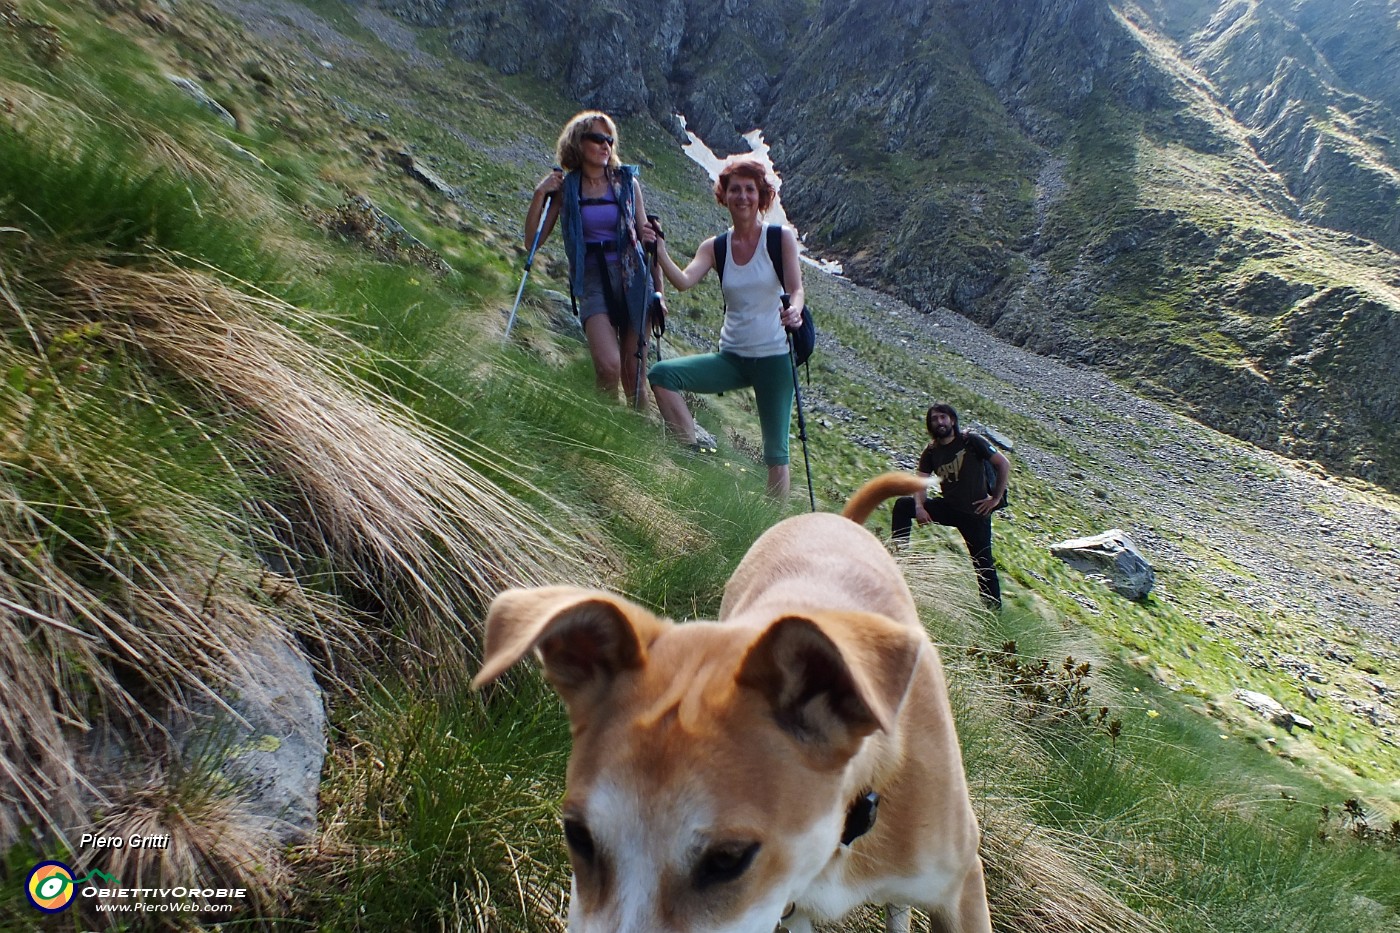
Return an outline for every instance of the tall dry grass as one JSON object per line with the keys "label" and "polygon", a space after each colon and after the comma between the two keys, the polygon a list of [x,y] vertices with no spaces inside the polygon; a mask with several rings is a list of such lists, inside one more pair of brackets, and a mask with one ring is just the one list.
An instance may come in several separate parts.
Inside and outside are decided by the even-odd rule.
{"label": "tall dry grass", "polygon": [[[220,879],[248,876],[266,893],[283,877],[265,828],[239,808],[237,787],[214,783],[197,793],[169,776],[183,767],[165,724],[179,711],[220,706],[240,671],[240,652],[252,639],[271,637],[306,646],[326,677],[350,686],[366,673],[366,661],[393,655],[431,684],[453,686],[470,673],[476,635],[470,621],[483,601],[502,587],[591,577],[553,532],[471,465],[492,455],[414,418],[410,410],[355,375],[374,354],[340,335],[322,318],[207,270],[181,267],[171,256],[125,266],[91,256],[57,261],[35,249],[6,255],[0,270],[0,318],[13,340],[0,343],[0,366],[12,380],[0,418],[0,804],[0,847],[33,830],[65,840],[94,827],[96,810],[109,830],[162,825],[177,838],[174,851],[123,854],[122,873],[164,881],[202,865]],[[212,477],[173,476],[158,445],[147,451],[109,405],[114,393],[132,410],[153,413],[154,434],[210,448]],[[94,778],[94,749],[109,729],[150,764],[149,776],[115,795]],[[373,592],[396,629],[375,626],[336,596]]]}
{"label": "tall dry grass", "polygon": [[[504,587],[535,585],[556,579],[590,577],[583,564],[511,496],[470,466],[491,456],[459,439],[427,432],[402,403],[368,387],[346,361],[364,360],[369,353],[333,330],[325,321],[265,293],[231,288],[213,275],[168,264],[154,271],[87,261],[66,268],[66,304],[76,313],[106,322],[110,340],[126,341],[207,393],[211,404],[249,414],[255,421],[258,455],[276,481],[290,482],[301,496],[302,522],[315,518],[308,530],[332,553],[376,584],[393,580],[406,593],[427,646],[452,652],[443,660],[466,660],[458,647],[442,640],[444,632],[469,644],[473,636],[462,615]],[[315,344],[293,329],[292,323],[321,337]]]}
{"label": "tall dry grass", "polygon": [[[1015,712],[1016,697],[988,671],[970,660],[968,649],[999,642],[993,617],[981,608],[975,575],[963,550],[918,542],[894,553],[934,639],[940,646],[982,830],[981,852],[996,928],[1054,933],[1163,933],[1164,928],[1152,917],[1128,904],[1120,891],[1111,890],[1102,880],[1114,876],[1115,854],[1099,841],[1047,830],[1014,791],[1042,769],[1043,751]],[[847,929],[876,929],[877,919],[872,912],[848,925]]]}

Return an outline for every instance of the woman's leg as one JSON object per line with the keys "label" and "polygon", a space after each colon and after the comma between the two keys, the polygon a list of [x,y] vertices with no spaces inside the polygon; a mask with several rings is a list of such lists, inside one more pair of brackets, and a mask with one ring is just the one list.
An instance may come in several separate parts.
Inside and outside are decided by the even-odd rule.
{"label": "woman's leg", "polygon": [[789,439],[794,394],[793,371],[789,356],[784,355],[744,361],[755,392],[755,398],[763,437],[764,461],[768,468],[767,494],[780,501],[786,501],[790,490]]}
{"label": "woman's leg", "polygon": [[695,443],[695,424],[682,393],[652,384],[652,391],[662,418],[673,437],[682,444],[689,445]]}
{"label": "woman's leg", "polygon": [[768,470],[768,478],[766,491],[769,496],[781,502],[785,502],[789,498],[790,488],[790,472],[788,463],[778,465],[769,465]]}
{"label": "woman's leg", "polygon": [[598,391],[608,399],[615,399],[622,384],[622,367],[621,352],[617,333],[606,314],[594,314],[584,320],[583,327],[595,370],[595,384]]}
{"label": "woman's leg", "polygon": [[731,390],[748,384],[730,356],[721,353],[675,358],[663,361],[652,368],[649,377],[658,408],[669,430],[678,441],[686,445],[695,443],[695,422],[684,400],[683,392],[714,393]]}

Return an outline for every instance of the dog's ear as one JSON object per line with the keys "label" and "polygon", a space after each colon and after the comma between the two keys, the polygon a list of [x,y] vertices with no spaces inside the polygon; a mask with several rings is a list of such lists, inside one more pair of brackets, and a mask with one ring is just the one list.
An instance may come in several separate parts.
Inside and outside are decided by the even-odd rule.
{"label": "dog's ear", "polygon": [[862,739],[877,729],[891,729],[912,679],[924,640],[919,633],[876,614],[844,612],[778,618],[750,649],[741,666],[736,682],[764,694],[780,727],[799,740],[810,751],[835,766],[855,754]]}
{"label": "dog's ear", "polygon": [[507,590],[496,597],[487,615],[484,663],[471,684],[478,688],[492,681],[534,649],[539,649],[547,679],[570,707],[585,693],[607,685],[619,672],[644,665],[648,646],[662,630],[663,623],[644,609],[624,599],[602,591],[563,586]]}

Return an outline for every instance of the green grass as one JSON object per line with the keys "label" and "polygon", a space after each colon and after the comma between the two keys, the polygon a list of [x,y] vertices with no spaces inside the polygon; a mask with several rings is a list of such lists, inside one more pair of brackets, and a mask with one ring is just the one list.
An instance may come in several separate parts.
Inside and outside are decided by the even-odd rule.
{"label": "green grass", "polygon": [[[52,532],[42,549],[96,587],[112,581],[87,560],[115,536],[134,535],[149,563],[184,553],[196,531],[226,545],[249,530],[230,520],[246,503],[290,500],[284,473],[251,470],[236,454],[255,445],[259,421],[136,351],[113,351],[99,331],[64,325],[62,295],[44,290],[69,259],[94,257],[144,270],[161,257],[294,303],[297,334],[325,341],[354,383],[396,398],[464,461],[507,492],[519,516],[564,535],[600,582],[674,618],[713,617],[727,577],[750,542],[783,514],[762,496],[763,470],[726,442],[715,461],[684,459],[653,422],[598,398],[577,332],[557,333],[533,288],[510,349],[499,348],[500,321],[520,270],[514,231],[532,169],[478,152],[465,157],[474,190],[499,218],[458,218],[392,169],[375,168],[332,142],[333,115],[313,112],[302,137],[285,128],[273,102],[246,141],[266,162],[220,184],[179,174],[112,118],[131,93],[148,97],[152,82],[106,74],[99,61],[150,72],[150,55],[99,23],[31,4],[55,20],[74,55],[53,74],[10,57],[4,78],[61,93],[96,122],[90,146],[61,146],[62,133],[0,133],[0,227],[0,263],[23,306],[46,315],[37,345],[16,315],[4,310],[4,406],[30,415],[3,433],[6,478],[23,500],[49,508]],[[924,607],[952,674],[970,777],[989,818],[1031,818],[1023,832],[1054,840],[1086,877],[1169,930],[1380,932],[1400,918],[1398,845],[1343,821],[1347,797],[1395,808],[1386,790],[1400,760],[1344,710],[1322,710],[1318,735],[1290,737],[1260,721],[1224,719],[1208,705],[1237,685],[1283,690],[1284,675],[1251,669],[1237,649],[1241,633],[1204,622],[1229,611],[1262,642],[1302,653],[1311,634],[1305,619],[1239,607],[1203,575],[1240,569],[1177,541],[1204,570],[1163,575],[1157,595],[1140,605],[1119,600],[1049,556],[1047,544],[1112,519],[1156,527],[1147,507],[1104,502],[1072,478],[1015,470],[1012,515],[996,522],[1008,611],[994,620],[944,604]],[[288,855],[295,876],[271,926],[332,931],[435,928],[555,930],[568,879],[556,814],[568,752],[567,725],[557,702],[532,669],[515,672],[484,696],[463,691],[468,670],[409,651],[412,665],[379,668],[332,691],[332,753],[325,770],[318,844]],[[889,460],[850,436],[877,433],[912,454],[921,442],[920,407],[850,374],[833,350],[838,343],[891,380],[921,388],[1096,477],[1105,473],[1104,453],[1075,449],[1049,425],[988,403],[970,385],[988,377],[948,352],[902,347],[841,313],[846,295],[813,285],[830,350],[815,357],[807,412],[818,497],[830,508]],[[441,82],[467,82],[455,120],[483,139],[501,143],[530,133],[548,143],[569,110],[543,85],[453,63]],[[332,207],[352,180],[450,262],[453,272],[438,277],[421,265],[379,261],[296,214],[303,204]],[[966,654],[1013,640],[1024,659],[1090,661],[1083,718],[1049,716]],[[663,132],[641,120],[623,123],[630,155],[651,162],[646,178],[675,215],[682,243],[714,231],[707,190]],[[347,558],[329,549],[305,556],[321,593],[385,640],[415,638],[409,598],[376,608],[353,583]],[[937,528],[920,534],[917,568],[972,603],[974,586],[957,536]],[[417,152],[460,146],[432,102],[392,115]],[[193,146],[211,129],[205,115],[164,96],[141,117]],[[701,421],[718,434],[755,436],[755,418],[740,393],[705,406]],[[387,109],[390,89],[338,62],[322,85]],[[38,853],[18,845],[8,853],[0,920],[31,921],[13,883]],[[141,523],[154,507],[176,501],[204,504],[174,541]],[[15,451],[82,440],[66,449],[68,472],[28,470]],[[717,306],[703,290],[676,301],[677,311],[714,327]],[[1396,680],[1395,659],[1371,656],[1338,633],[1357,660]],[[349,35],[361,36],[342,5],[314,3]],[[1086,137],[1085,163],[1127,154]],[[84,707],[93,696],[75,665],[70,700]],[[1106,189],[1077,207],[1087,214],[1118,202]],[[816,411],[818,404],[868,419],[849,426]],[[482,605],[461,603],[467,628],[479,624]],[[1383,830],[1391,816],[1371,809],[1370,824]],[[794,443],[794,486],[803,482],[799,450]],[[248,186],[260,194],[254,205],[235,197]]]}
{"label": "green grass", "polygon": [[562,793],[568,731],[560,709],[538,677],[521,676],[494,691],[489,700],[466,695],[425,698],[384,693],[370,697],[336,727],[345,747],[324,789],[322,806],[335,819],[335,850],[308,855],[298,921],[322,930],[379,930],[468,923],[470,929],[551,929],[567,885],[567,867],[559,837],[556,808]]}

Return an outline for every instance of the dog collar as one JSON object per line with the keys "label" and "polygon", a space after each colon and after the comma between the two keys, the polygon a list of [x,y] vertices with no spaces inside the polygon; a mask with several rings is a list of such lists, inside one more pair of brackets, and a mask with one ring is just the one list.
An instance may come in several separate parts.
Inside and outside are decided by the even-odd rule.
{"label": "dog collar", "polygon": [[[870,831],[874,826],[878,813],[879,793],[871,790],[857,796],[848,809],[840,841],[842,847],[848,847],[856,840]],[[780,918],[776,933],[788,930],[784,923],[795,913],[797,905],[793,902],[788,904]]]}
{"label": "dog collar", "polygon": [[878,813],[879,793],[872,790],[857,796],[848,809],[841,837],[841,845],[849,847],[854,841],[869,832],[875,824]]}

